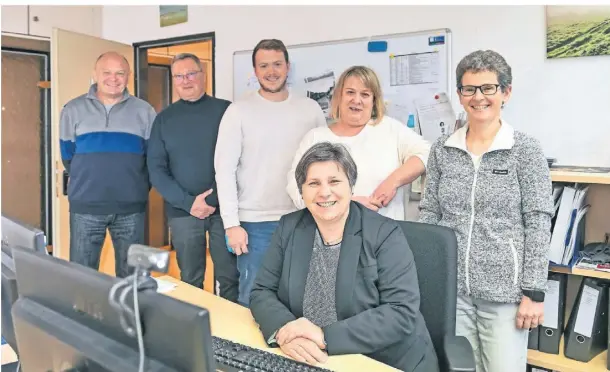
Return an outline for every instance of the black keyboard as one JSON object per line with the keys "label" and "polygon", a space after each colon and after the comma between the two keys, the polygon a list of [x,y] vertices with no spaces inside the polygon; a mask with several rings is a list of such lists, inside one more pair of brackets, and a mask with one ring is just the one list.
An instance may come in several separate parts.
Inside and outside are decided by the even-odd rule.
{"label": "black keyboard", "polygon": [[213,337],[213,348],[217,371],[228,372],[290,372],[294,371],[303,372],[314,372],[321,371],[332,372],[329,370],[313,366],[303,363],[278,355],[258,349],[217,337]]}

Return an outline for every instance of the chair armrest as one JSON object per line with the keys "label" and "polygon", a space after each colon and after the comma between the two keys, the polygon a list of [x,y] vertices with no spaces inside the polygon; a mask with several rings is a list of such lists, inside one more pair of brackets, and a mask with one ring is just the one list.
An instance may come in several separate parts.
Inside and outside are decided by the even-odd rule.
{"label": "chair armrest", "polygon": [[448,335],[444,337],[444,347],[445,355],[443,356],[445,366],[447,367],[447,371],[452,372],[475,372],[475,365],[473,349],[466,337],[462,336],[456,336]]}

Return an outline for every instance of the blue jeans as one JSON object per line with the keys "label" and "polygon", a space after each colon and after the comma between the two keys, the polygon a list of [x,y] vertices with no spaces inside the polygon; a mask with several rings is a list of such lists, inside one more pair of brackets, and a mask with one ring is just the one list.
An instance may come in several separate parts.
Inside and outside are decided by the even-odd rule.
{"label": "blue jeans", "polygon": [[212,215],[202,220],[192,216],[176,217],[169,219],[169,225],[171,230],[172,244],[176,251],[177,261],[180,269],[181,281],[199,288],[203,288],[206,266],[206,231],[209,235],[209,247],[214,267],[214,293],[233,302],[237,302],[238,296],[239,274],[237,270],[236,257],[226,249],[224,226],[220,215]]}
{"label": "blue jeans", "polygon": [[126,214],[94,215],[70,212],[70,261],[75,262],[99,271],[100,257],[107,231],[110,233],[115,253],[115,268],[116,276],[123,278],[133,274],[133,269],[127,266],[127,255],[129,247],[133,244],[144,244],[145,238],[145,212]]}
{"label": "blue jeans", "polygon": [[239,296],[238,300],[241,305],[248,307],[249,305],[250,293],[253,286],[256,275],[262,263],[265,254],[270,244],[271,238],[279,223],[278,221],[269,221],[267,222],[241,222],[241,225],[245,230],[248,235],[248,253],[237,256],[237,265],[239,272]]}

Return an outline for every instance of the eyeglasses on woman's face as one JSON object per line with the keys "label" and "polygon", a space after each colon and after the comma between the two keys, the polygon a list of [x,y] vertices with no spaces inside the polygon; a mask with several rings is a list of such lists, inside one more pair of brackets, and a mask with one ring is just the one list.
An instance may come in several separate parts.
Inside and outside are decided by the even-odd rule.
{"label": "eyeglasses on woman's face", "polygon": [[480,90],[483,95],[494,95],[497,91],[501,84],[484,84],[479,86],[471,85],[465,85],[458,88],[462,96],[475,96],[477,89]]}

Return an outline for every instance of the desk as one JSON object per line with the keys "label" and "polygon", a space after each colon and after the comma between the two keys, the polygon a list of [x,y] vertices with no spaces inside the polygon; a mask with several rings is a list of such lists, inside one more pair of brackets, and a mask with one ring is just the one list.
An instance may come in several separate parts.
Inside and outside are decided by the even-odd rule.
{"label": "desk", "polygon": [[[269,348],[265,342],[259,329],[253,318],[249,309],[182,282],[169,276],[165,276],[157,278],[177,284],[175,289],[165,294],[176,299],[205,308],[209,311],[212,335],[277,354],[284,355],[279,348]],[[398,371],[393,368],[363,355],[341,355],[332,357],[321,367],[337,371],[364,371],[371,372]]]}

